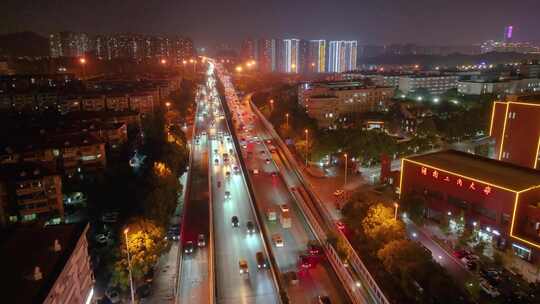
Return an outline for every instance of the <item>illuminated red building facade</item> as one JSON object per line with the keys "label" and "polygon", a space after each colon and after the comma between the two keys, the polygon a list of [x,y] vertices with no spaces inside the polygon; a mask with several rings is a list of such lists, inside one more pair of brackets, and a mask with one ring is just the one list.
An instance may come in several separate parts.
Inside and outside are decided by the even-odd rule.
{"label": "illuminated red building facade", "polygon": [[495,157],[499,160],[530,168],[540,169],[540,165],[538,161],[540,145],[540,95],[535,95],[531,96],[509,96],[506,101],[495,101],[493,105],[490,128],[490,136],[495,140]]}
{"label": "illuminated red building facade", "polygon": [[434,219],[456,216],[463,216],[465,225],[488,235],[495,245],[501,248],[511,247],[518,256],[528,260],[536,259],[540,254],[540,172],[511,164],[452,150],[447,150],[403,159],[401,171],[399,192],[402,199],[413,196],[423,199],[425,206],[425,216]]}

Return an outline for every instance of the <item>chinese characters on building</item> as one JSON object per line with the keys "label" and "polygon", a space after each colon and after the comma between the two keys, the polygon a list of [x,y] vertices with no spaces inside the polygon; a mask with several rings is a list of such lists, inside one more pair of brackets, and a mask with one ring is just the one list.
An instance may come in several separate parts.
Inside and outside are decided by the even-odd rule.
{"label": "chinese characters on building", "polygon": [[488,185],[484,185],[476,181],[468,180],[460,177],[456,177],[449,174],[445,172],[425,167],[421,167],[421,174],[425,176],[429,176],[437,180],[448,183],[454,183],[456,187],[460,187],[466,189],[470,191],[480,191],[486,195],[490,195],[493,189]]}

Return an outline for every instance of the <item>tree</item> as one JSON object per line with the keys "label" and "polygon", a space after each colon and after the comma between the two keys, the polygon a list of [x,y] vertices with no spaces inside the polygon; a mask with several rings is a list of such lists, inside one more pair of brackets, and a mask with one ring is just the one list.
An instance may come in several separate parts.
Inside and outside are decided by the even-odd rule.
{"label": "tree", "polygon": [[362,227],[365,234],[368,238],[372,240],[376,248],[380,248],[391,241],[405,238],[405,229],[402,222],[394,219],[394,209],[390,207],[387,207],[380,203],[370,207],[366,216],[362,221]]}
{"label": "tree", "polygon": [[[154,266],[165,247],[164,234],[164,230],[158,227],[153,221],[142,218],[135,218],[126,228],[128,229],[127,240],[127,247],[129,251],[131,262],[131,267],[133,278],[135,284],[143,278]],[[114,284],[125,290],[129,287],[129,276],[127,255],[125,239],[125,235],[121,235],[123,242],[119,243],[120,259],[114,265],[113,269],[112,280]]]}
{"label": "tree", "polygon": [[409,195],[403,197],[400,202],[400,204],[405,211],[406,211],[408,215],[413,221],[419,225],[423,225],[425,218],[426,203],[425,200],[422,196],[418,195]]}

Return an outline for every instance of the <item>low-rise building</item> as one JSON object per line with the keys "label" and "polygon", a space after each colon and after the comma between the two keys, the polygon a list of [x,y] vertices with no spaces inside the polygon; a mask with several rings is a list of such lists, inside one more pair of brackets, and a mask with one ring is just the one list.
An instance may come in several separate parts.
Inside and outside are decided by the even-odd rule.
{"label": "low-rise building", "polygon": [[499,160],[534,169],[540,169],[539,161],[540,155],[540,94],[532,95],[509,95],[504,100],[496,101],[493,104],[489,134],[495,143],[495,157]]}
{"label": "low-rise building", "polygon": [[414,93],[421,89],[425,89],[432,95],[440,95],[451,89],[457,88],[457,82],[459,77],[454,75],[413,75],[401,76],[399,80],[399,90],[405,94],[409,94]]}
{"label": "low-rise building", "polygon": [[93,303],[94,293],[94,277],[88,252],[87,234],[89,225],[85,224],[53,225],[42,228],[20,227],[1,236],[0,249],[0,262],[2,282],[2,303],[31,304],[41,303],[46,304],[69,303]]}
{"label": "low-rise building", "polygon": [[423,216],[436,220],[448,220],[451,226],[459,221],[464,221],[465,225],[485,240],[502,249],[510,248],[518,256],[529,261],[539,259],[540,253],[540,171],[511,164],[458,151],[448,150],[403,159],[400,176],[399,192],[402,200],[407,200],[412,197],[423,202]]}
{"label": "low-rise building", "polygon": [[536,78],[525,78],[523,79],[510,79],[493,81],[473,80],[464,80],[456,82],[459,94],[470,95],[497,94],[513,94],[529,92],[540,92],[540,79]]}
{"label": "low-rise building", "polygon": [[39,220],[43,221],[58,220],[62,219],[64,216],[62,185],[61,176],[53,171],[37,163],[21,162],[17,163],[0,166],[0,226],[6,226],[13,223]]}
{"label": "low-rise building", "polygon": [[299,86],[299,91],[298,96],[300,105],[304,107],[308,116],[317,120],[319,127],[325,128],[332,127],[339,123],[351,123],[359,114],[384,110],[387,106],[394,93],[394,88],[369,85],[362,81],[338,81],[334,82],[324,82],[304,83]]}
{"label": "low-rise building", "polygon": [[15,138],[10,142],[6,141],[1,143],[0,152],[0,164],[10,164],[21,162],[36,162],[52,170],[56,170],[70,176],[77,172],[87,172],[100,170],[106,168],[106,158],[105,143],[92,135],[79,133],[80,134],[64,134],[56,136],[30,136],[25,138],[21,137]]}

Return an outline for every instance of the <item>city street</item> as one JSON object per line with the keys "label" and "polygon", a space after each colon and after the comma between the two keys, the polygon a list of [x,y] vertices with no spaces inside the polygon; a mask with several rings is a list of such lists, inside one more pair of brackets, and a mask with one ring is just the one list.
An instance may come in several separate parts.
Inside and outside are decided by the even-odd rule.
{"label": "city street", "polygon": [[[214,224],[216,261],[216,294],[218,303],[278,303],[278,296],[274,284],[271,269],[258,269],[257,262],[255,257],[257,252],[261,252],[268,258],[268,254],[263,244],[262,233],[257,226],[255,216],[251,207],[252,202],[244,179],[226,121],[223,115],[223,110],[213,81],[211,80],[208,100],[210,117],[209,121],[213,121],[213,125],[207,125],[208,134],[212,138],[210,143],[211,163],[210,175]],[[249,274],[240,274],[239,260],[243,260],[247,262]],[[248,233],[246,224],[249,220],[255,225],[254,233]],[[233,227],[231,220],[233,216],[237,216],[239,223],[238,227]]]}
{"label": "city street", "polygon": [[[307,243],[316,239],[284,181],[280,177],[279,169],[274,162],[272,154],[264,141],[266,137],[256,139],[260,126],[257,121],[250,118],[254,115],[247,106],[240,106],[232,115],[238,117],[236,133],[242,145],[242,155],[249,171],[248,175],[253,186],[258,210],[265,213],[264,218],[264,224],[269,235],[279,234],[282,238],[284,247],[277,247],[273,244],[273,251],[281,274],[292,271],[298,273],[299,283],[295,284],[288,284],[288,293],[290,300],[294,303],[310,303],[316,300],[318,296],[329,296],[333,303],[344,303],[348,301],[338,279],[329,264],[323,260],[308,269],[302,268],[299,256],[307,253]],[[291,228],[284,228],[279,219],[280,205],[285,205],[290,209]],[[225,84],[229,108],[234,109],[236,97],[231,84]],[[237,128],[243,115],[243,124],[248,125],[249,132],[243,132]],[[270,209],[276,211],[276,219],[270,221],[266,212]]]}
{"label": "city street", "polygon": [[[182,230],[181,237],[182,246],[185,250],[187,242],[193,242],[195,248],[197,245],[197,238],[200,233],[208,236],[209,228],[209,208],[208,185],[208,154],[207,150],[209,145],[206,136],[202,136],[202,132],[204,125],[201,121],[197,119],[195,123],[195,128],[194,137],[191,143],[191,152],[192,162],[191,166],[189,189],[185,189],[188,197],[184,207],[183,219],[181,227]],[[209,258],[208,247],[196,248],[193,253],[182,252],[179,287],[179,291],[178,295],[180,303],[210,303]],[[197,96],[197,110],[196,114],[198,118],[203,108],[200,92]]]}

